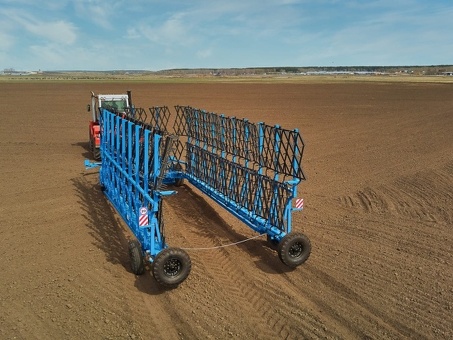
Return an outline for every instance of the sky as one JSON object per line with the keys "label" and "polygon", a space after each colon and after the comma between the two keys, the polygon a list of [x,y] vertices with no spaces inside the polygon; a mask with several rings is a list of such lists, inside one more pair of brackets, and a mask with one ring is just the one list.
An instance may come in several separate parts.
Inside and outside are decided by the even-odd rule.
{"label": "sky", "polygon": [[453,0],[238,0],[20,0],[0,0],[0,70],[8,68],[31,71],[72,70],[147,70],[154,71],[178,68],[230,68],[292,66],[297,67],[320,66],[396,66],[453,65]]}

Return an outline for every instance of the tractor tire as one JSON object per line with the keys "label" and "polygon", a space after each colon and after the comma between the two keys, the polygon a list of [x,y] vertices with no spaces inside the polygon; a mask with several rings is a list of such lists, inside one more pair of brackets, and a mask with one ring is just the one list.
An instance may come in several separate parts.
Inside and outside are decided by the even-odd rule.
{"label": "tractor tire", "polygon": [[179,248],[167,248],[160,252],[155,258],[152,270],[155,280],[161,285],[170,288],[174,288],[184,281],[188,276],[191,270],[191,261],[189,255],[183,250]]}
{"label": "tractor tire", "polygon": [[98,148],[94,147],[93,150],[93,156],[96,161],[100,161],[101,159],[101,153],[100,148]]}
{"label": "tractor tire", "polygon": [[290,233],[283,237],[278,246],[278,254],[281,261],[286,265],[292,268],[299,266],[307,260],[311,252],[311,245],[310,241],[307,236],[301,233]]}
{"label": "tractor tire", "polygon": [[132,272],[136,275],[142,275],[144,272],[145,268],[144,263],[144,259],[143,254],[140,243],[136,240],[131,240],[129,243],[129,252],[131,268]]}

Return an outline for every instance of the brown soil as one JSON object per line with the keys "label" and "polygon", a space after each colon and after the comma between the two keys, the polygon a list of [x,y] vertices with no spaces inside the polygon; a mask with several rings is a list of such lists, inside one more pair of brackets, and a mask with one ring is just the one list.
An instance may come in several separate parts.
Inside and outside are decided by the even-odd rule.
{"label": "brown soil", "polygon": [[[347,339],[447,339],[453,337],[453,84],[389,82],[357,82],[322,84],[251,84],[215,83],[209,84],[83,83],[32,82],[28,83],[0,83],[0,339],[221,339],[225,338],[264,339],[342,338]],[[164,290],[158,286],[148,270],[144,276],[134,276],[129,269],[127,241],[132,235],[99,190],[97,172],[84,170],[83,161],[88,158],[87,143],[89,114],[85,110],[91,91],[116,93],[132,89],[136,106],[169,105],[189,105],[232,116],[300,129],[306,143],[304,166],[308,179],[299,186],[299,192],[306,202],[304,212],[294,214],[293,229],[305,232],[312,242],[312,254],[306,263],[294,270],[285,267],[263,237],[235,246],[207,251],[188,250],[194,265],[189,278],[175,290]],[[193,188],[185,185],[164,203],[168,244],[185,248],[208,247],[240,241],[255,234]]]}

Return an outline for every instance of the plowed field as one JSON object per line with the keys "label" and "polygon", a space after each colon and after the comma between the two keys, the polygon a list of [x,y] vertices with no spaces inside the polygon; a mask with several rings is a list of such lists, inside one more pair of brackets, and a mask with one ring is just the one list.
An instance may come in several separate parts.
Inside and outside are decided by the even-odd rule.
{"label": "plowed field", "polygon": [[[453,83],[372,82],[296,83],[152,83],[38,82],[0,82],[0,339],[318,339],[452,339],[453,329]],[[188,250],[193,266],[189,278],[175,290],[164,290],[158,286],[149,271],[137,277],[130,271],[127,244],[131,234],[99,190],[97,171],[85,171],[83,161],[88,157],[88,115],[86,108],[92,90],[98,93],[121,93],[131,88],[136,107],[189,105],[215,112],[300,130],[306,143],[303,165],[307,178],[297,189],[305,201],[305,211],[294,214],[293,228],[306,234],[312,242],[312,254],[306,263],[294,270],[287,269],[262,237],[234,246],[210,250]],[[237,242],[256,235],[191,186],[185,185],[163,203],[168,244],[188,248],[206,248]]]}

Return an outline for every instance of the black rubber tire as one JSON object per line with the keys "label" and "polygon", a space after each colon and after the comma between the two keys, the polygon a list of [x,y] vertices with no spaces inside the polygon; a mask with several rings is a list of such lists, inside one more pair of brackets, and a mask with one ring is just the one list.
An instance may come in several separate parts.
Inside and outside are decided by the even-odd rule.
{"label": "black rubber tire", "polygon": [[305,262],[308,258],[311,252],[311,245],[310,241],[307,236],[301,233],[290,233],[284,236],[281,240],[278,246],[278,254],[281,261],[286,265],[293,268],[298,266]]}
{"label": "black rubber tire", "polygon": [[89,131],[89,149],[93,156],[94,160],[98,161],[101,159],[100,148],[96,148],[94,138],[91,134],[91,131]]}
{"label": "black rubber tire", "polygon": [[132,272],[136,275],[142,275],[144,272],[145,268],[144,263],[144,259],[143,254],[140,243],[136,240],[133,240],[129,241],[129,249],[130,263]]}
{"label": "black rubber tire", "polygon": [[179,248],[167,248],[162,251],[155,257],[152,270],[154,278],[160,285],[171,288],[178,286],[181,283],[187,278],[191,270],[191,261],[189,255],[183,250]]}
{"label": "black rubber tire", "polygon": [[94,147],[93,150],[93,156],[96,161],[100,161],[101,159],[101,153],[100,148],[98,148]]}

